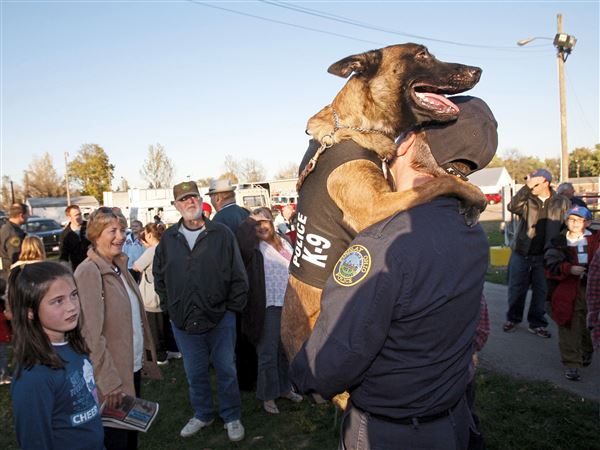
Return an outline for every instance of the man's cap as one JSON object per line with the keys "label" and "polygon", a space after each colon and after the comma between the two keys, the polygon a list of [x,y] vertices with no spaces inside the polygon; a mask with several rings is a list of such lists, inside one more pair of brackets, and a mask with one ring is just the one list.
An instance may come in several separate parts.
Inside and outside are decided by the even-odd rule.
{"label": "man's cap", "polygon": [[591,220],[592,218],[592,214],[590,210],[584,207],[580,206],[575,206],[570,209],[566,212],[565,217],[569,217],[567,216],[574,215],[580,217],[586,220]]}
{"label": "man's cap", "polygon": [[179,201],[182,198],[188,195],[193,195],[200,196],[200,194],[197,185],[194,181],[186,181],[175,185],[173,189],[173,193],[175,201]]}
{"label": "man's cap", "polygon": [[431,152],[439,166],[448,170],[448,166],[453,162],[463,162],[471,168],[464,176],[485,167],[493,158],[496,152],[498,143],[497,124],[493,114],[487,104],[479,98],[470,96],[456,96],[447,98],[456,105],[460,110],[457,120],[448,124],[432,124],[421,127],[426,133]]}
{"label": "man's cap", "polygon": [[218,193],[223,192],[231,192],[235,190],[236,186],[231,185],[230,179],[219,179],[217,180],[211,180],[209,187],[208,193],[209,195]]}
{"label": "man's cap", "polygon": [[535,170],[530,174],[529,173],[529,178],[540,177],[544,177],[549,183],[552,182],[552,177],[551,173],[547,170],[545,169],[539,168]]}
{"label": "man's cap", "polygon": [[207,216],[211,216],[209,215],[212,214],[212,209],[211,205],[205,202],[202,203],[202,208],[203,212],[205,212]]}

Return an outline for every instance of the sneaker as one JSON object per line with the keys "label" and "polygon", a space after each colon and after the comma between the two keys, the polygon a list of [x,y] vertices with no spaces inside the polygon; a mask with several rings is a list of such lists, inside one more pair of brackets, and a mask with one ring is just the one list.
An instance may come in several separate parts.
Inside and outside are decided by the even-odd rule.
{"label": "sneaker", "polygon": [[179,352],[173,352],[167,351],[167,359],[180,359],[182,358],[182,354]]}
{"label": "sneaker", "polygon": [[582,358],[582,365],[585,367],[587,367],[591,365],[593,353],[588,352],[584,352]]}
{"label": "sneaker", "polygon": [[166,358],[162,360],[158,360],[156,364],[160,366],[168,364],[168,362],[169,362],[167,358]]}
{"label": "sneaker", "polygon": [[290,392],[282,397],[285,398],[295,403],[299,403],[302,402],[303,398],[302,396],[291,390],[290,391]]}
{"label": "sneaker", "polygon": [[568,380],[575,381],[579,381],[580,379],[580,375],[577,368],[567,368],[565,371],[565,376]]}
{"label": "sneaker", "polygon": [[6,385],[11,384],[11,377],[12,376],[3,374],[4,375],[0,376],[0,385]]}
{"label": "sneaker", "polygon": [[245,435],[245,431],[243,426],[240,420],[235,420],[225,424],[224,427],[227,431],[228,436],[229,440],[234,442],[239,441],[243,439]]}
{"label": "sneaker", "polygon": [[205,422],[194,417],[193,416],[183,428],[179,434],[183,437],[188,437],[193,435],[201,429],[210,425],[214,422],[212,419],[207,422]]}
{"label": "sneaker", "polygon": [[511,321],[506,321],[503,325],[502,329],[503,329],[504,332],[514,332],[517,324]]}
{"label": "sneaker", "polygon": [[280,412],[274,400],[263,401],[263,407],[266,412],[270,414],[279,414]]}
{"label": "sneaker", "polygon": [[551,337],[551,333],[544,327],[534,327],[536,328],[529,327],[528,330],[531,333],[543,338],[549,338]]}

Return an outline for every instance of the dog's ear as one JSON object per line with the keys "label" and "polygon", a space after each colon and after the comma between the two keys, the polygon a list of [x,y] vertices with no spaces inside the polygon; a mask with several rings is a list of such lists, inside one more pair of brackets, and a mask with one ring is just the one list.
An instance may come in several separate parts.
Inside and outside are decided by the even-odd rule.
{"label": "dog's ear", "polygon": [[358,74],[371,75],[375,73],[379,67],[382,57],[382,52],[379,50],[373,50],[371,51],[355,55],[349,56],[333,64],[328,68],[328,72],[335,75],[345,78],[348,78],[353,72]]}

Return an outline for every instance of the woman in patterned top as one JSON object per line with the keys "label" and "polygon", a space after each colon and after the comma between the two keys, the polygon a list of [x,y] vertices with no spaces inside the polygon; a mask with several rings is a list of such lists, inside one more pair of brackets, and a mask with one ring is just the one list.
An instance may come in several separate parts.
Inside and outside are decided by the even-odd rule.
{"label": "woman in patterned top", "polygon": [[262,401],[265,411],[272,414],[278,414],[279,410],[275,402],[276,398],[283,397],[295,402],[300,402],[303,397],[292,391],[288,375],[288,363],[283,350],[280,337],[280,321],[288,275],[288,266],[294,250],[289,242],[275,231],[271,211],[267,208],[257,208],[239,228],[237,234],[248,275],[250,288],[248,304],[242,318],[242,331],[255,346],[258,358],[257,398]]}

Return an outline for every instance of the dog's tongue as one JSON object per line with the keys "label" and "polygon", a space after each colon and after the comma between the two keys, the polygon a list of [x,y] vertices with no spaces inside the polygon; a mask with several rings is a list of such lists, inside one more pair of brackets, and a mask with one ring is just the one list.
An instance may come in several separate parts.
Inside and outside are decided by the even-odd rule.
{"label": "dog's tongue", "polygon": [[429,108],[449,113],[453,112],[458,114],[459,108],[453,103],[444,96],[442,95],[426,92],[416,92],[417,97],[420,99],[423,105]]}

